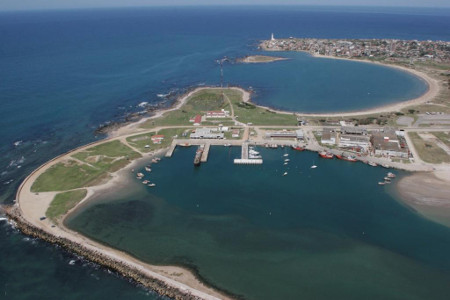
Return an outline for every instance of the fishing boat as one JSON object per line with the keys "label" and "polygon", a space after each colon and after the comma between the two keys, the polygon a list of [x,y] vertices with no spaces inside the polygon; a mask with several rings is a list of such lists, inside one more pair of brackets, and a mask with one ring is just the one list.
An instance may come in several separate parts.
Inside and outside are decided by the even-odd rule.
{"label": "fishing boat", "polygon": [[284,162],[284,165],[288,165],[288,162]]}
{"label": "fishing boat", "polygon": [[145,169],[147,172],[151,172],[152,171],[150,165],[147,165],[145,168]]}
{"label": "fishing boat", "polygon": [[285,159],[284,162],[289,162],[291,160],[289,159]]}
{"label": "fishing boat", "polygon": [[384,183],[386,184],[390,184],[392,182],[390,181],[385,180]]}
{"label": "fishing boat", "polygon": [[314,169],[318,167],[316,165],[312,165],[311,168],[312,169]]}
{"label": "fishing boat", "polygon": [[378,165],[376,163],[372,162],[368,162],[368,166],[369,165],[373,167],[377,167]]}
{"label": "fishing boat", "polygon": [[145,180],[141,183],[146,184],[150,183],[149,182],[149,180]]}
{"label": "fishing boat", "polygon": [[286,176],[288,173],[289,172],[285,172],[284,171],[283,176]]}
{"label": "fishing boat", "polygon": [[201,162],[201,158],[204,150],[204,145],[200,145],[197,150],[195,156],[194,160],[194,164],[195,166],[199,166]]}
{"label": "fishing boat", "polygon": [[335,156],[332,153],[324,151],[321,151],[319,154],[320,157],[327,159],[331,159]]}
{"label": "fishing boat", "polygon": [[153,187],[157,185],[155,183],[151,183],[147,185],[150,187]]}
{"label": "fishing boat", "polygon": [[229,143],[224,144],[225,147],[230,147],[232,145]]}
{"label": "fishing boat", "polygon": [[336,155],[337,158],[343,160],[352,162],[356,162],[357,161],[356,157],[348,155],[349,156],[343,155]]}
{"label": "fishing boat", "polygon": [[291,148],[294,150],[299,151],[303,151],[306,149],[302,147],[297,145],[297,146],[292,145]]}
{"label": "fishing boat", "polygon": [[378,185],[385,185],[387,183],[383,182],[378,182]]}
{"label": "fishing boat", "polygon": [[391,178],[387,177],[384,177],[384,180],[387,181],[391,181]]}
{"label": "fishing boat", "polygon": [[382,164],[382,167],[386,168],[390,168],[390,166],[386,164]]}
{"label": "fishing boat", "polygon": [[142,179],[144,176],[144,174],[142,173],[137,173],[137,177],[138,179]]}
{"label": "fishing boat", "polygon": [[287,157],[290,155],[288,154],[287,153],[282,156]]}
{"label": "fishing boat", "polygon": [[387,177],[391,178],[395,178],[396,176],[396,175],[390,172],[388,174],[387,172]]}

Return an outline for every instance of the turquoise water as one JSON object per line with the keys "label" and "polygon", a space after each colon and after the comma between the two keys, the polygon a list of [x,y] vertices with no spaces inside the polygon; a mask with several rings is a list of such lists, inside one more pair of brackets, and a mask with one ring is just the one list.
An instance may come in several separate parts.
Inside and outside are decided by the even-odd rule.
{"label": "turquoise water", "polygon": [[[156,188],[146,187],[136,180],[126,189],[96,200],[67,222],[70,227],[90,237],[133,254],[140,259],[156,264],[176,264],[191,268],[208,283],[249,299],[333,299],[445,299],[450,291],[448,283],[450,279],[450,229],[424,219],[392,198],[385,188],[376,184],[386,173],[386,169],[341,161],[319,159],[316,153],[296,152],[289,149],[279,150],[261,149],[265,164],[258,166],[234,166],[232,160],[240,155],[240,148],[212,147],[208,163],[198,168],[193,167],[194,148],[177,149],[173,157],[153,166],[148,178],[157,184]],[[283,153],[288,153],[291,161],[288,166],[283,166]],[[311,164],[316,164],[318,169],[310,169]],[[288,176],[281,176],[287,170]]]}

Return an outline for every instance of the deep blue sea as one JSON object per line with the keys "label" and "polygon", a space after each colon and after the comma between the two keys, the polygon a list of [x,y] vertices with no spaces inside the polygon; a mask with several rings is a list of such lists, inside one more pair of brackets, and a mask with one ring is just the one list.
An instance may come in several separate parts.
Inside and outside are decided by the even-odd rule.
{"label": "deep blue sea", "polygon": [[[21,180],[36,167],[55,156],[75,147],[100,138],[93,133],[99,125],[112,120],[123,120],[128,113],[141,110],[137,105],[142,102],[170,104],[176,95],[193,86],[220,83],[220,72],[215,60],[225,57],[235,58],[255,53],[258,41],[269,37],[272,32],[278,37],[359,38],[389,38],[430,40],[450,40],[450,10],[446,9],[298,7],[239,7],[179,8],[166,8],[15,12],[0,12],[0,153],[0,201],[10,203]],[[254,102],[295,111],[340,111],[370,107],[411,98],[421,94],[426,88],[420,80],[405,73],[385,68],[352,62],[315,59],[303,53],[289,53],[293,60],[264,65],[240,65],[226,64],[224,68],[224,83],[254,88]],[[0,295],[7,295],[9,299],[27,299],[33,295],[40,298],[59,299],[77,294],[77,298],[90,296],[94,280],[103,282],[106,288],[99,288],[95,298],[136,298],[145,296],[145,291],[134,287],[123,280],[81,263],[67,266],[71,256],[43,243],[25,241],[21,235],[2,226],[1,233],[0,273]],[[36,276],[53,287],[53,294],[45,294]],[[116,293],[108,287],[113,287],[125,294]]]}

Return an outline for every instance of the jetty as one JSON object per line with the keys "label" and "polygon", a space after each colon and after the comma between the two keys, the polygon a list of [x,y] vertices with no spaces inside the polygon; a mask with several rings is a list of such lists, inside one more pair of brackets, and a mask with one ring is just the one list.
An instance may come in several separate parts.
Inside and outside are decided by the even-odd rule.
{"label": "jetty", "polygon": [[201,162],[204,163],[202,162],[207,162],[210,148],[211,144],[210,143],[206,143],[208,144],[205,144],[203,150],[201,158]]}
{"label": "jetty", "polygon": [[177,145],[177,141],[174,139],[171,144],[168,150],[165,155],[165,157],[169,157],[168,158],[172,157],[174,151]]}
{"label": "jetty", "polygon": [[249,159],[249,144],[248,142],[244,142],[242,145],[241,152],[241,159],[234,159],[234,164],[256,165],[259,165],[263,163],[263,160],[260,158],[255,158]]}

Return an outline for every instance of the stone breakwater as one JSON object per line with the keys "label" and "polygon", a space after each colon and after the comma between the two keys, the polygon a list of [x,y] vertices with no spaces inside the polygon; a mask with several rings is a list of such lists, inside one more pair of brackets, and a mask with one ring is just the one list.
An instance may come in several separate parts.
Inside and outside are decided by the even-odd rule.
{"label": "stone breakwater", "polygon": [[6,206],[2,208],[10,221],[14,222],[16,228],[26,235],[38,238],[52,244],[61,246],[63,248],[86,258],[87,259],[104,267],[117,272],[123,276],[130,279],[139,284],[154,291],[159,294],[174,299],[185,299],[192,300],[201,298],[192,295],[188,292],[182,291],[168,285],[162,281],[148,276],[140,271],[120,261],[104,256],[102,253],[88,249],[79,244],[73,242],[65,238],[55,236],[41,229],[34,226],[21,217],[19,210],[16,206]]}

